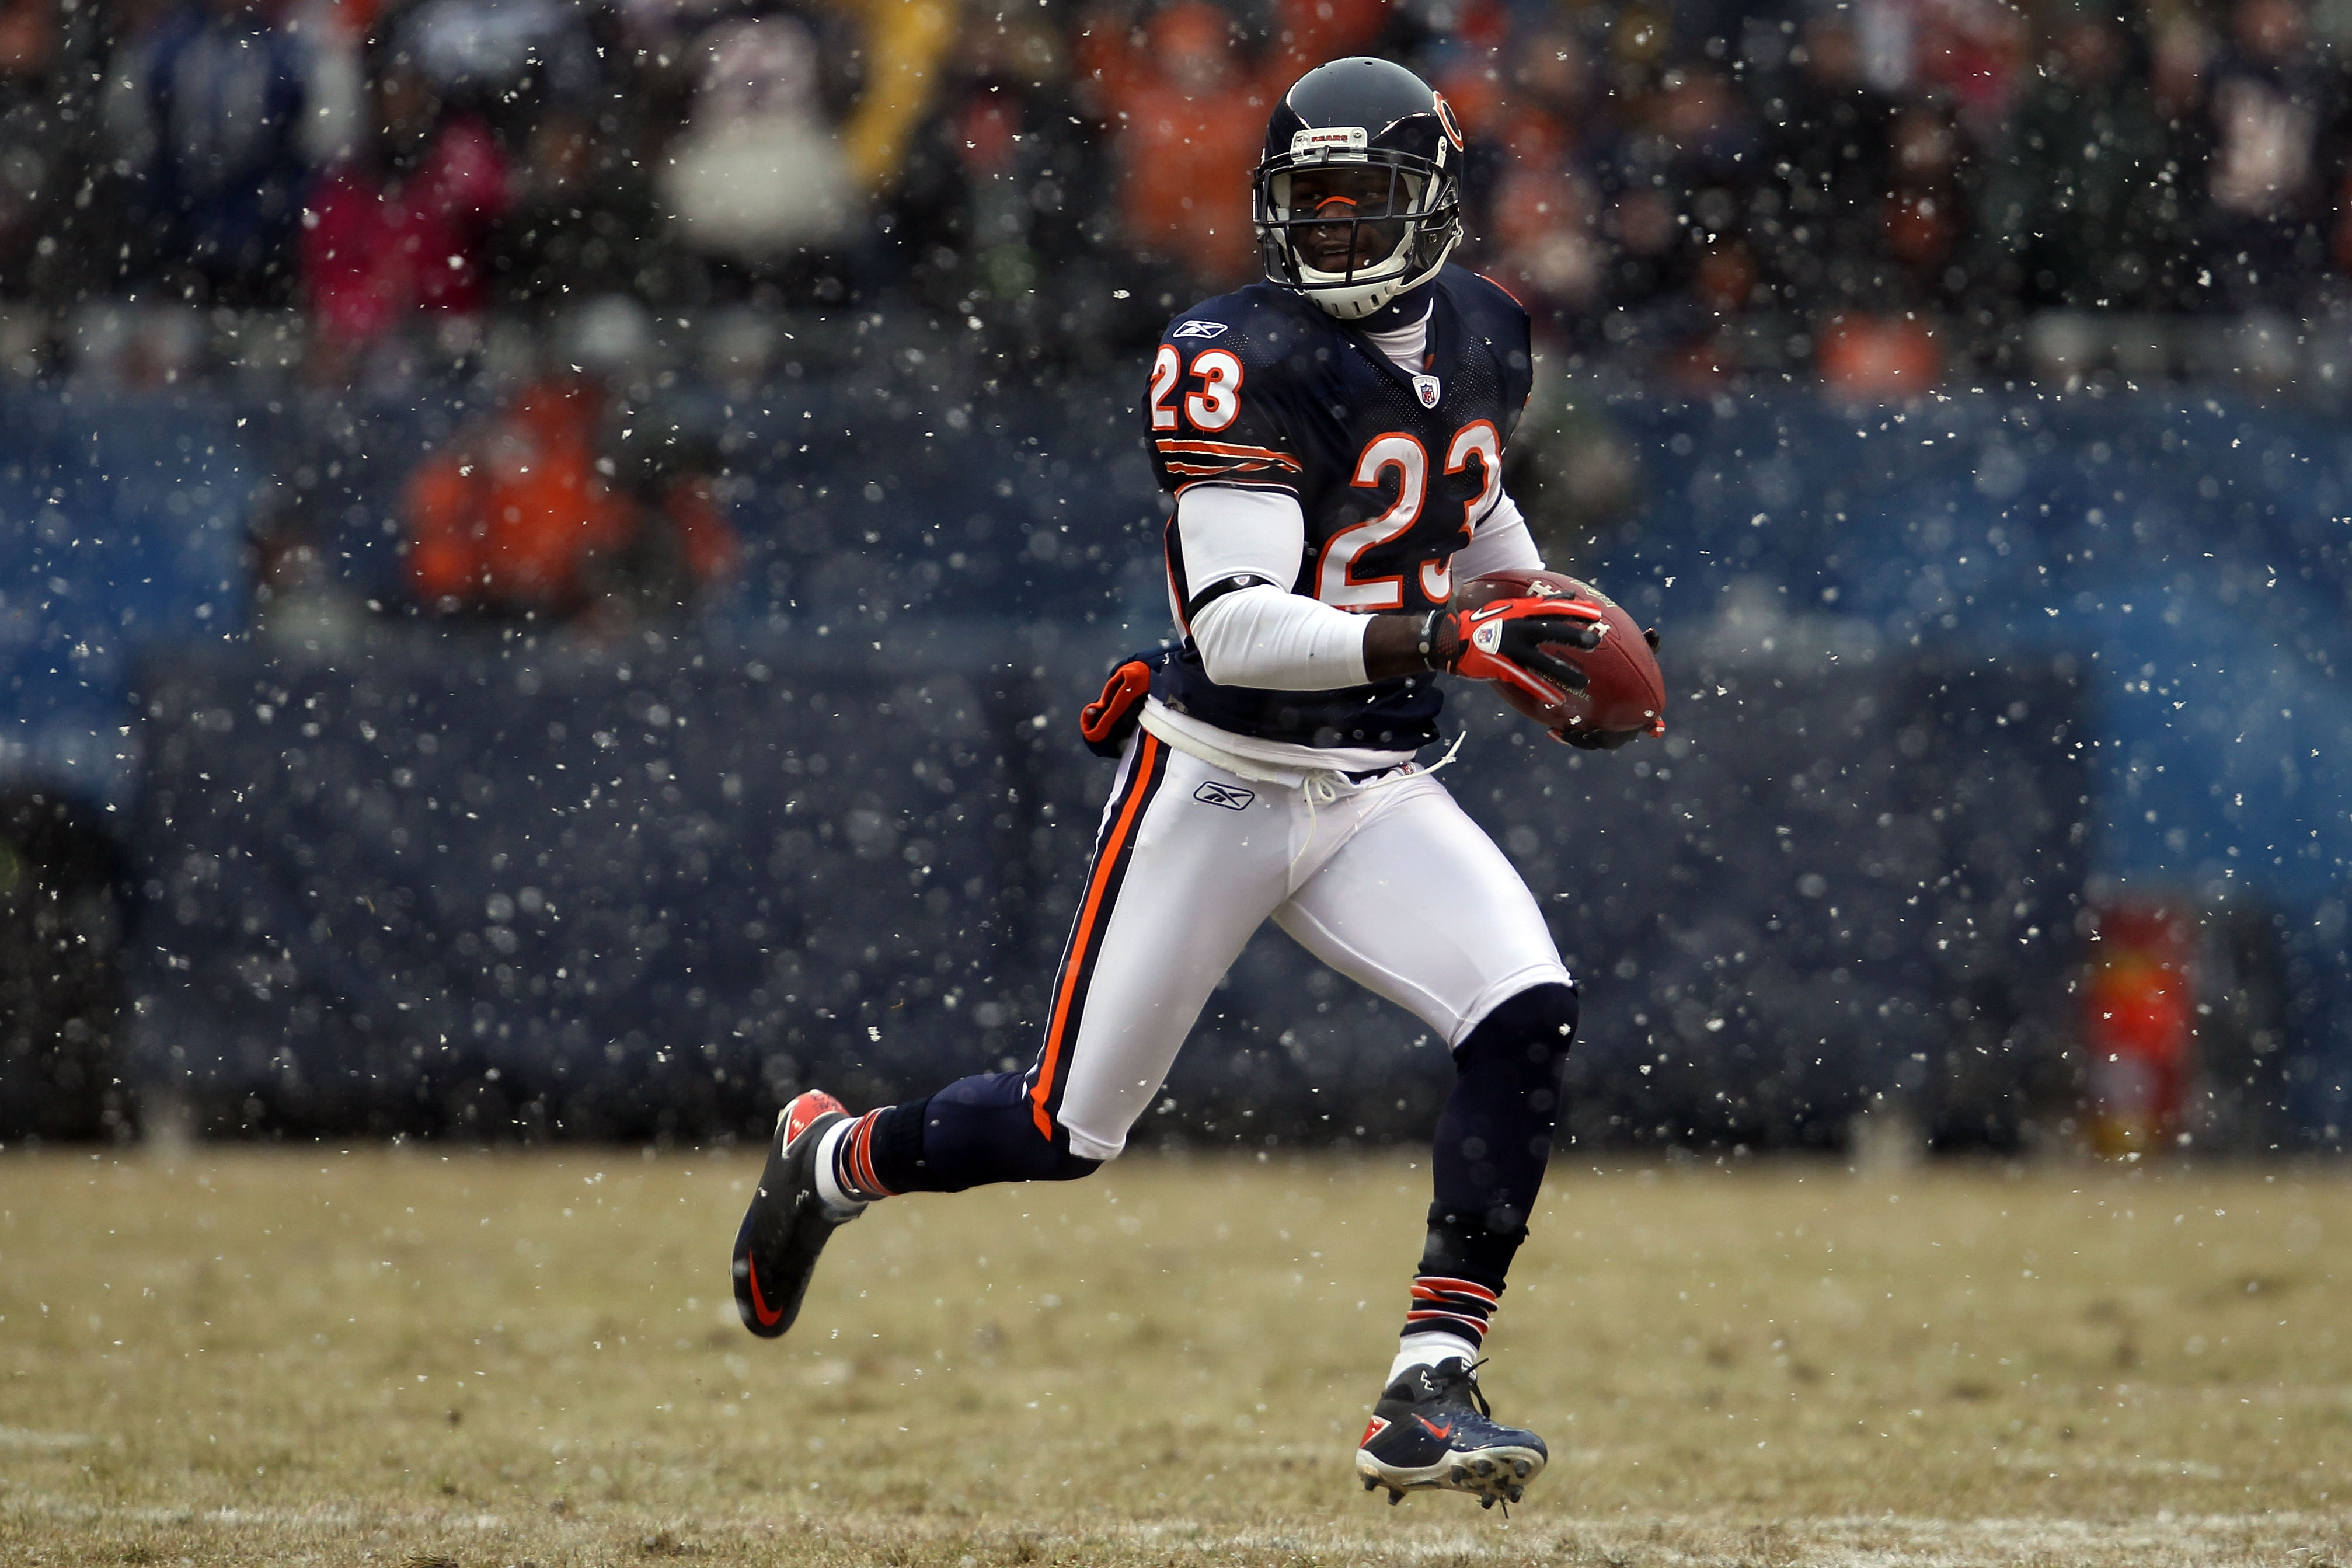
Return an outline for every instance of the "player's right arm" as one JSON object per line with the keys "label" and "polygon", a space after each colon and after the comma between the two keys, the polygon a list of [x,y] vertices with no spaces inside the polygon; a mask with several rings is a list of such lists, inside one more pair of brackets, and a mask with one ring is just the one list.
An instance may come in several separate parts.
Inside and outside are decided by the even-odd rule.
{"label": "player's right arm", "polygon": [[1144,414],[1152,459],[1162,486],[1176,498],[1170,553],[1171,598],[1180,623],[1200,654],[1205,673],[1217,684],[1274,690],[1333,690],[1365,684],[1364,619],[1295,592],[1306,549],[1306,526],[1298,490],[1305,462],[1292,428],[1286,367],[1254,337],[1255,311],[1228,299],[1209,302],[1173,322],[1155,353]]}
{"label": "player's right arm", "polygon": [[1207,675],[1217,684],[1286,690],[1334,690],[1367,683],[1366,619],[1291,590],[1304,552],[1306,533],[1302,510],[1295,496],[1272,490],[1196,484],[1179,496],[1175,526],[1184,567],[1182,614]]}
{"label": "player's right arm", "polygon": [[1331,690],[1430,670],[1447,670],[1479,679],[1518,679],[1521,668],[1575,689],[1584,684],[1580,671],[1541,650],[1546,642],[1592,647],[1591,607],[1543,599],[1505,601],[1482,607],[1474,626],[1467,612],[1444,610],[1364,615],[1342,610],[1281,585],[1279,575],[1295,573],[1306,542],[1303,514],[1294,498],[1202,484],[1180,496],[1176,527],[1188,569],[1185,618],[1206,672],[1217,684],[1280,690]]}

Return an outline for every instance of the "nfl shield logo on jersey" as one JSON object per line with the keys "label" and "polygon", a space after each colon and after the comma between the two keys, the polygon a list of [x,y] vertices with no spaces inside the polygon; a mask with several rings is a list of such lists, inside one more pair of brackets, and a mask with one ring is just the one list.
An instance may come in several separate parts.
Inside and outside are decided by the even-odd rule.
{"label": "nfl shield logo on jersey", "polygon": [[1415,374],[1412,379],[1413,387],[1424,407],[1434,409],[1439,405],[1441,391],[1439,379],[1433,375]]}

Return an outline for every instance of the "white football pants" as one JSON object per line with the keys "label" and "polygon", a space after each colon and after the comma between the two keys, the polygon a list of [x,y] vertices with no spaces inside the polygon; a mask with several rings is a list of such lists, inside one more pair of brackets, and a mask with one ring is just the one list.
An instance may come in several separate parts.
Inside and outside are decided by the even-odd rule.
{"label": "white football pants", "polygon": [[1072,1154],[1108,1161],[1121,1152],[1130,1128],[1150,1104],[1212,991],[1267,916],[1325,964],[1417,1016],[1455,1047],[1493,1007],[1534,984],[1570,981],[1536,901],[1507,860],[1436,779],[1416,768],[1358,784],[1324,773],[1296,787],[1242,777],[1139,729],[1124,757],[1103,816],[1093,863],[1053,990],[1045,1039],[1027,1088],[1039,1132],[1066,1129]]}

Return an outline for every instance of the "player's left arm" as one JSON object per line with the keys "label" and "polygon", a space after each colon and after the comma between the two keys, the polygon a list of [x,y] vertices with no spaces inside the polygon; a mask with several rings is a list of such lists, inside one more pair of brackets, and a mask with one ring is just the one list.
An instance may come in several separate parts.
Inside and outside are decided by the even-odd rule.
{"label": "player's left arm", "polygon": [[1501,570],[1545,570],[1545,563],[1523,516],[1513,499],[1498,487],[1496,499],[1484,515],[1473,524],[1472,539],[1451,556],[1451,570],[1454,581],[1462,582]]}
{"label": "player's left arm", "polygon": [[[1501,381],[1500,447],[1503,452],[1509,451],[1533,389],[1532,321],[1515,297],[1482,275],[1474,286]],[[1472,537],[1451,559],[1452,576],[1458,583],[1500,570],[1545,570],[1545,563],[1518,506],[1499,482],[1486,511],[1472,520]]]}
{"label": "player's left arm", "polygon": [[[1478,679],[1518,679],[1528,672],[1573,689],[1584,685],[1580,670],[1544,651],[1546,644],[1591,647],[1599,642],[1586,607],[1531,598],[1483,605],[1477,626],[1453,609],[1374,616],[1365,637],[1364,658],[1368,678],[1375,680],[1432,668]],[[1530,321],[1507,292],[1481,277],[1467,296],[1486,321],[1480,334],[1497,349],[1505,416],[1499,434],[1507,450],[1531,393],[1533,359]],[[1450,557],[1451,573],[1456,584],[1499,570],[1544,568],[1544,562],[1516,501],[1498,485],[1494,501],[1472,523],[1472,538]]]}
{"label": "player's left arm", "polygon": [[[1559,600],[1527,599],[1480,607],[1475,624],[1452,609],[1359,616],[1278,585],[1282,574],[1294,571],[1305,540],[1304,518],[1288,494],[1195,484],[1180,496],[1176,523],[1189,575],[1199,586],[1186,610],[1189,633],[1212,681],[1269,689],[1333,689],[1423,671],[1446,670],[1477,679],[1523,679],[1517,668],[1572,688],[1582,686],[1581,672],[1542,650],[1545,642],[1590,647],[1598,639],[1588,624],[1599,612]],[[1516,550],[1487,571],[1522,560],[1540,565],[1515,509],[1500,533],[1518,536]]]}
{"label": "player's left arm", "polygon": [[1471,679],[1507,680],[1544,696],[1529,680],[1530,676],[1570,690],[1583,690],[1587,679],[1580,669],[1547,650],[1547,644],[1591,650],[1599,645],[1601,611],[1587,603],[1559,598],[1496,598],[1474,609],[1440,608],[1429,611],[1374,615],[1365,633],[1362,654],[1368,679],[1375,680],[1426,670],[1448,672]]}
{"label": "player's left arm", "polygon": [[[1541,696],[1528,677],[1570,690],[1583,690],[1587,679],[1580,668],[1548,651],[1548,645],[1591,649],[1598,645],[1600,612],[1590,605],[1556,598],[1527,597],[1489,601],[1470,611],[1445,606],[1433,611],[1376,616],[1365,640],[1365,664],[1371,679],[1420,668],[1445,671],[1470,678],[1511,682]],[[1473,524],[1472,539],[1449,559],[1453,579],[1458,585],[1498,570],[1544,570],[1544,564],[1522,514],[1507,493],[1499,491],[1486,513]]]}

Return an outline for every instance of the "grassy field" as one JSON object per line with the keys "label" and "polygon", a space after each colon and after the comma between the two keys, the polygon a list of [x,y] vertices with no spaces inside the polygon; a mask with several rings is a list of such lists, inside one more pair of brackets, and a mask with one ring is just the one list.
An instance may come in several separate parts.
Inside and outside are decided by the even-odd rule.
{"label": "grassy field", "polygon": [[1930,1167],[1865,1178],[1832,1164],[1558,1166],[1499,1320],[1486,1376],[1501,1414],[1546,1433],[1555,1462],[1512,1518],[1426,1493],[1393,1509],[1356,1489],[1349,1458],[1394,1333],[1426,1184],[1409,1157],[1133,1158],[1083,1184],[890,1202],[839,1237],[793,1337],[757,1342],[734,1323],[725,1259],[754,1162],[746,1154],[197,1149],[171,1153],[0,1155],[0,1563],[1022,1563],[2261,1564],[2352,1568],[2352,1175],[2338,1168]]}

